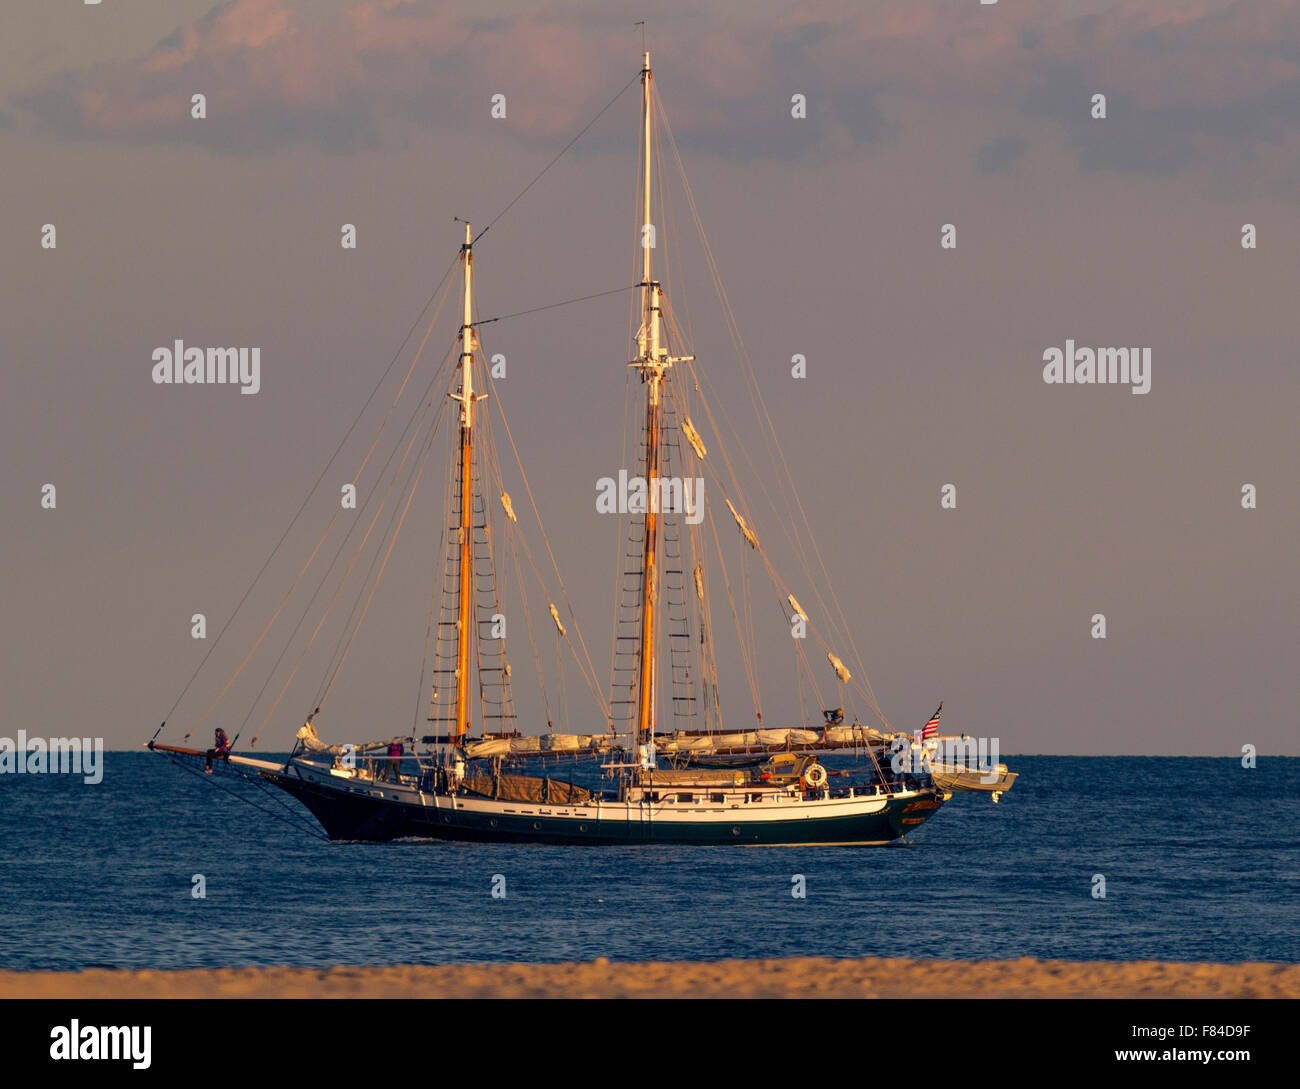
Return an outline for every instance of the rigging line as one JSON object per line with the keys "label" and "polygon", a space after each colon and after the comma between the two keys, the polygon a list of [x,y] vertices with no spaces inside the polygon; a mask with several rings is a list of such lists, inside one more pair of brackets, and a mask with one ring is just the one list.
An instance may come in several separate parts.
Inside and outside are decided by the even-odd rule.
{"label": "rigging line", "polygon": [[478,320],[472,323],[475,327],[500,321],[553,309],[581,302],[634,290],[639,284],[632,284],[627,286],[587,295],[521,311],[485,319]]}
{"label": "rigging line", "polygon": [[433,631],[435,611],[440,604],[441,586],[436,583],[430,594],[430,605],[423,651],[420,677],[417,690],[413,720],[412,732],[413,736],[419,735],[419,715],[423,697],[425,678],[429,663],[429,647]]}
{"label": "rigging line", "polygon": [[[693,581],[698,571],[699,586],[697,592],[696,611],[700,628],[699,652],[701,693],[703,698],[705,728],[709,729],[710,707],[708,692],[711,657],[713,653],[712,622],[709,611],[703,560],[704,550],[703,536],[700,524],[690,525],[688,520],[687,542]],[[680,415],[689,418],[687,407],[689,392],[674,369],[672,381],[668,384],[668,397]],[[688,445],[685,457],[689,475],[702,477],[704,470],[704,460],[693,456],[694,450]],[[704,503],[702,493],[697,499],[697,503]]]}
{"label": "rigging line", "polygon": [[[432,593],[437,602],[437,633],[433,638],[433,669],[430,682],[429,717],[430,722],[438,710],[440,666],[445,666],[456,659],[454,648],[444,648],[443,631],[443,622],[450,597],[448,586],[452,547],[451,534],[453,530],[446,517],[439,517],[438,553],[443,565]],[[443,513],[453,510],[455,486],[458,476],[457,458],[449,455],[444,477],[443,500],[438,510]],[[455,437],[449,433],[450,440],[455,442]]]}
{"label": "rigging line", "polygon": [[[757,552],[775,592],[778,608],[785,619],[782,595],[790,593],[790,589],[771,560],[766,550],[760,542],[757,548]],[[715,467],[706,461],[695,462],[698,471],[705,472],[721,487],[724,498],[728,495],[726,487]],[[821,699],[820,692],[809,664],[801,646],[797,644],[796,649],[806,668],[815,693]],[[827,650],[832,649],[816,629],[812,628],[813,636]],[[725,452],[719,442],[719,448],[725,460]]]}
{"label": "rigging line", "polygon": [[181,702],[245,602],[299,519],[321,482],[400,356],[415,329],[459,261],[459,253],[457,253],[421,310],[359,412],[350,425],[299,508],[227,620],[218,633],[155,733],[155,739]]}
{"label": "rigging line", "polygon": [[[393,485],[391,480],[383,498],[344,572],[322,615],[280,691],[258,726],[258,731],[250,743],[250,748],[254,745],[292,683],[350,576],[357,560],[364,550],[372,532],[386,504]],[[325,585],[347,541],[346,536],[324,577],[304,609],[303,613],[253,702],[241,728],[241,732],[261,698],[315,602],[318,595]]]}
{"label": "rigging line", "polygon": [[[396,479],[395,473],[374,516],[316,626],[301,653],[296,664],[257,729],[257,733],[249,744],[254,745],[293,681],[336,602],[370,536]],[[334,556],[294,627],[241,725],[240,733],[251,718],[254,709],[266,690],[342,555],[344,549],[359,523],[352,524],[339,543]],[[418,404],[412,418],[403,429],[403,434],[411,423],[426,418],[431,405],[426,399],[447,365],[446,359]],[[399,400],[421,355],[445,298],[440,301],[410,368],[397,395]],[[353,480],[355,485],[379,440],[396,404],[396,399]],[[390,453],[379,473],[381,480],[400,445],[400,440]],[[362,506],[363,513],[375,493],[371,492]],[[340,513],[341,509],[335,511],[330,523],[331,529]],[[424,426],[422,421],[417,428]]]}
{"label": "rigging line", "polygon": [[[441,406],[435,415],[432,434],[436,434],[446,414],[447,399],[437,402],[435,391],[447,368],[454,350],[457,337],[453,339],[441,366],[421,395],[419,411],[407,422],[399,439],[381,469],[378,479],[382,479],[398,449],[401,445],[401,439],[409,430],[411,435],[401,458],[385,488],[379,510],[386,504],[388,495],[391,494],[422,429],[427,425],[427,420],[434,405],[439,402]],[[329,662],[334,662],[340,651],[349,626],[360,602],[360,598],[378,561],[378,552],[367,571],[365,579],[357,592],[357,597],[344,623],[344,627],[327,661],[327,676],[330,669]],[[320,694],[325,688],[327,678],[322,678],[315,704],[319,709],[321,701]],[[395,511],[380,539],[385,540],[396,516]],[[361,513],[367,510],[376,493],[372,492],[363,505]],[[379,514],[378,510],[372,518],[371,529]],[[368,527],[366,537],[371,532]]]}
{"label": "rigging line", "polygon": [[[363,578],[358,586],[355,599],[332,651],[326,660],[326,671],[317,689],[317,697],[314,702],[318,712],[323,704],[325,694],[342,664],[343,647],[362,599],[379,562],[380,547],[378,547]],[[384,498],[372,519],[366,534],[367,538],[394,489],[414,445],[427,423],[423,420],[413,433],[401,460],[385,489]],[[379,538],[380,546],[387,540],[397,517],[396,506]],[[434,419],[433,428],[428,441],[431,442],[446,415],[441,409]]]}
{"label": "rigging line", "polygon": [[[476,444],[476,453],[482,468],[476,475],[480,485],[474,495],[479,500],[483,551],[479,553],[476,539],[474,561],[475,618],[475,650],[480,702],[481,729],[486,732],[488,706],[495,706],[502,716],[509,716],[517,723],[517,714],[511,678],[507,639],[491,640],[486,645],[481,635],[481,614],[485,597],[492,616],[500,613],[503,617],[509,612],[508,583],[504,576],[498,578],[497,559],[499,554],[503,565],[507,558],[503,550],[495,543],[497,535],[493,521],[494,505],[484,485],[492,485],[496,457],[491,417],[486,405],[478,418],[481,438]],[[497,662],[496,667],[488,667],[489,672],[495,671],[497,701],[488,699],[488,685],[483,676],[485,659]],[[480,560],[486,564],[487,589],[481,586]],[[496,478],[499,482],[499,465]]]}
{"label": "rigging line", "polygon": [[420,455],[404,508],[389,541],[389,545],[359,617],[332,677],[317,705],[322,707],[336,677],[364,620],[397,541],[406,517],[419,484],[437,431],[436,422],[424,449]]}
{"label": "rigging line", "polygon": [[[300,831],[306,831],[320,839],[328,841],[328,836],[305,824],[298,824],[283,815],[265,807],[216,781],[215,777],[203,780],[229,794],[237,800],[253,807],[291,826]],[[169,756],[170,762],[191,774],[201,777],[202,773],[174,757]],[[241,778],[251,782],[245,774],[236,772]]]}
{"label": "rigging line", "polygon": [[[494,503],[492,491],[499,497],[505,490],[494,432],[494,413],[486,402],[480,417],[482,439],[477,445],[477,453],[482,465],[477,493],[482,510],[484,559],[487,565],[488,587],[486,591],[476,586],[480,600],[485,593],[489,596],[492,614],[510,612],[510,589],[507,566],[514,540],[510,532],[511,522],[502,515],[501,544],[495,527],[499,500]],[[495,673],[499,713],[513,717],[500,725],[518,725],[518,715],[508,651],[509,640],[503,637],[486,657],[496,662]],[[481,703],[487,700],[487,686],[483,680],[482,660],[485,656],[480,627],[476,626],[476,658],[478,662]],[[529,617],[526,591],[521,581],[518,586],[520,605],[527,622]],[[481,708],[483,733],[487,730],[487,708]],[[480,337],[480,354],[485,354]],[[499,413],[504,420],[504,405]],[[490,368],[484,370],[490,377]]]}
{"label": "rigging line", "polygon": [[[609,721],[612,711],[601,695],[598,680],[574,609],[571,602],[538,507],[503,408],[500,415],[535,518],[553,568],[560,591],[570,616],[589,671],[590,681],[602,711]],[[492,395],[498,404],[502,404],[489,368],[485,372]]]}
{"label": "rigging line", "polygon": [[475,243],[518,202],[593,125],[611,108],[633,83],[637,82],[641,77],[638,71],[617,93],[561,150],[547,164],[480,232],[473,237],[471,244]]}
{"label": "rigging line", "polygon": [[[519,551],[521,547],[544,598],[551,598],[549,590],[533,555],[527,540],[519,529],[507,521],[505,527],[506,539],[514,560],[522,604],[539,679],[539,685],[546,708],[548,721],[552,719],[539,653],[534,638],[526,587],[519,558]],[[570,651],[602,714],[606,714],[605,701],[594,676],[589,676],[572,643],[557,635],[561,642],[568,642]],[[494,443],[491,452],[497,483],[504,492],[504,483]],[[580,628],[574,619],[575,633],[580,635]]]}
{"label": "rigging line", "polygon": [[[622,519],[616,519],[614,535],[615,555],[611,618],[610,661],[610,732],[617,737],[617,726],[612,713],[613,701],[624,685],[619,683],[618,652],[621,627],[620,617],[630,608],[631,616],[628,622],[632,630],[639,627],[640,612],[639,595],[636,603],[629,606],[626,602],[625,582],[629,573],[626,567],[628,555],[624,550],[632,544],[638,517],[634,514],[625,527]],[[644,446],[633,458],[633,439],[629,422],[633,392],[631,368],[624,368],[625,376],[623,427],[620,451],[621,465],[640,464]],[[643,140],[638,140],[633,183],[629,188],[633,196],[630,222],[632,239],[640,239],[642,231],[642,188],[645,150]],[[636,337],[640,320],[638,316],[644,301],[635,292],[630,292],[628,298],[627,342],[630,356],[637,355]],[[632,278],[638,282],[641,278],[641,254],[637,248],[629,248]],[[628,717],[629,744],[633,743],[636,728],[633,719]],[[634,693],[636,681],[630,677],[626,685],[629,702]]]}
{"label": "rigging line", "polygon": [[[548,722],[552,720],[549,701],[544,679],[544,672],[534,633],[525,585],[516,542],[516,535],[507,527],[506,533],[509,550],[514,562],[516,576],[520,589],[520,595],[526,628],[533,656],[544,709]],[[557,659],[561,657],[557,640]]]}
{"label": "rigging line", "polygon": [[[507,557],[513,561],[520,600],[538,680],[538,687],[548,723],[552,720],[549,698],[546,688],[542,663],[533,628],[527,588],[523,575],[519,553],[521,544],[545,598],[551,597],[533,558],[527,541],[517,523],[508,518],[502,524],[505,547],[502,552],[503,568]],[[489,429],[487,449],[489,483],[503,498],[506,492],[505,483],[496,446]],[[597,697],[598,707],[601,700]]]}
{"label": "rigging line", "polygon": [[[318,832],[309,819],[302,816],[299,810],[292,808],[284,798],[280,789],[267,784],[260,774],[255,778],[241,772],[241,777],[260,790],[262,794],[274,801],[295,819],[305,831]],[[322,837],[328,841],[328,836]]]}
{"label": "rigging line", "polygon": [[[200,727],[225,696],[231,687],[252,658],[255,653],[274,625],[283,609],[296,591],[299,583],[313,563],[318,553],[328,537],[341,513],[341,508],[336,508],[325,530],[320,537],[286,593],[277,606],[270,619],[239,665],[218,694],[216,698],[212,701],[198,720],[185,735],[186,740]],[[341,554],[341,550],[347,539],[353,530],[349,529],[342,542],[340,542],[339,549],[336,553],[335,559],[331,561],[330,567],[323,576],[322,585],[325,579],[328,579],[329,572],[337,561],[337,556]],[[290,636],[289,640],[290,644],[302,622],[300,618],[299,624],[295,626],[294,631]],[[253,707],[250,707],[248,715],[241,726],[241,732],[243,727],[247,722],[253,711]],[[261,695],[270,680],[269,676],[261,691],[259,691],[257,699],[260,700]],[[374,446],[378,441],[378,435],[371,447],[371,451],[366,454],[366,461],[370,456],[370,452],[373,452]],[[361,470],[359,469],[353,479],[354,485],[359,479]],[[430,384],[430,390],[438,379],[436,375],[434,379]],[[420,415],[422,410],[417,410],[416,417]],[[388,461],[390,461],[394,453],[390,453]],[[285,651],[287,651],[289,643],[286,643]],[[316,595],[314,592],[312,599],[313,601]],[[407,427],[411,426],[409,421]],[[385,462],[386,469],[388,462]],[[284,651],[281,651],[282,658]],[[276,664],[278,667],[279,659]],[[317,592],[319,592],[319,586]]]}
{"label": "rigging line", "polygon": [[[761,721],[761,701],[752,656],[752,649],[745,643],[718,531],[711,508],[705,505],[706,518],[712,534],[728,603],[737,634],[737,644],[750,689],[752,701],[757,718]],[[743,555],[740,562],[743,569]]]}
{"label": "rigging line", "polygon": [[[740,490],[737,476],[722,437],[723,433],[710,408],[710,402],[699,387],[699,377],[688,362],[689,371],[696,379],[697,389],[700,393],[700,402],[717,442],[718,451],[736,492],[736,498],[746,513],[750,514],[749,507]],[[827,615],[829,628],[836,639],[842,636],[851,643],[851,639],[838,628],[822,596],[820,588],[805,560],[802,565],[812,591],[823,614]],[[776,522],[785,533],[787,541],[791,541],[785,519],[781,517],[765,487],[759,474],[743,443],[737,442],[752,472],[759,476],[760,491],[777,517]],[[887,726],[887,721],[876,700],[873,693],[864,688],[855,675],[848,684],[866,699],[869,709]],[[770,580],[784,593],[789,591],[760,542],[759,551]],[[715,467],[706,462],[704,466],[706,471],[722,488],[725,496],[727,492],[726,485]],[[824,649],[829,651],[833,648],[814,627],[813,635]],[[724,406],[719,406],[725,420],[730,423]],[[859,673],[866,674],[859,659],[858,664]],[[704,380],[712,391],[712,386],[706,375]],[[819,689],[814,680],[814,690]]]}
{"label": "rigging line", "polygon": [[[887,725],[883,713],[879,708],[861,657],[837,596],[829,584],[829,573],[790,473],[789,468],[760,388],[752,372],[752,363],[745,348],[718,270],[705,234],[677,146],[665,116],[665,124],[697,230],[700,236],[716,289],[751,387],[750,391],[751,401],[756,400],[755,409],[761,409],[761,421],[765,422],[780,460],[780,466],[794,493],[794,500],[836,609],[843,632],[862,675],[862,684],[856,686],[867,698],[882,721]],[[820,592],[811,578],[815,595],[820,599]]]}
{"label": "rigging line", "polygon": [[[371,586],[370,597],[366,598],[368,609],[368,603],[378,585],[378,577],[372,585],[371,579],[380,563],[381,548],[377,547],[366,573],[357,590],[357,596],[344,622],[344,626],[327,661],[326,676],[322,678],[315,704],[318,711],[324,704],[325,698],[332,686],[337,675],[343,664],[364,615],[364,609],[354,625],[353,620],[362,604],[362,598],[366,591],[367,586]],[[443,407],[433,419],[433,427],[417,460],[403,485],[403,490],[415,474],[416,465],[422,467],[435,438],[446,415],[444,400]],[[393,490],[410,453],[427,422],[423,421],[413,433],[401,460],[394,472],[385,494],[385,504],[388,495]],[[389,538],[398,517],[398,510],[395,506],[379,539],[380,547],[385,540],[395,543],[395,538]],[[376,512],[375,521],[380,513]]]}
{"label": "rigging line", "polygon": [[[776,600],[784,618],[782,595],[790,593],[791,589],[783,578],[760,541],[757,551],[769,580],[776,593]],[[815,694],[821,699],[820,687],[817,683],[812,668],[801,645],[796,648],[810,679]],[[716,468],[707,462],[701,463],[702,469],[721,488],[724,498],[727,494],[725,484]],[[814,639],[825,651],[830,651],[834,648],[821,634],[817,626],[809,623],[808,630]],[[869,700],[869,708],[884,722],[884,718],[874,700]],[[853,688],[861,688],[854,684]]]}
{"label": "rigging line", "polygon": [[[630,529],[625,537],[624,523],[616,519],[613,537],[615,546],[615,558],[613,583],[609,672],[611,709],[616,695],[621,686],[618,682],[618,652],[620,628],[620,614],[625,607],[624,596],[626,549],[631,539]],[[629,407],[631,399],[631,368],[626,368],[622,442],[620,450],[621,465],[629,464]],[[616,732],[616,725],[611,716],[610,723],[611,732]],[[629,328],[634,318],[634,311],[629,316]],[[630,680],[628,684],[629,699],[632,693]],[[635,524],[635,517],[629,525]],[[638,618],[634,614],[633,623]]]}
{"label": "rigging line", "polygon": [[[795,494],[795,503],[799,506],[799,511],[814,552],[822,569],[822,575],[829,583],[829,576],[797,492],[794,488],[782,451],[761,393],[752,374],[752,365],[748,359],[748,354],[745,348],[729,304],[711,253],[708,248],[707,238],[698,217],[689,188],[689,183],[686,179],[683,166],[678,155],[678,165],[696,223],[705,251],[706,257],[710,264],[710,271],[713,277],[715,289],[724,308],[724,315],[728,322],[728,327],[733,339],[733,344],[739,359],[746,368],[746,376],[750,383],[750,396],[757,414],[761,408],[760,418],[766,422],[774,444],[781,459],[781,467],[785,472],[786,478]],[[862,678],[861,684],[856,678],[849,683],[867,699],[868,704],[883,724],[888,725],[887,721],[876,700],[863,666],[861,657],[843,614],[842,607],[831,588],[830,594],[839,615],[840,631],[852,650]],[[803,565],[817,602],[827,616],[832,631],[836,631],[836,617],[831,614],[822,597],[820,588],[805,559]],[[762,478],[760,474],[760,487],[765,497],[775,510],[775,506],[762,483]],[[721,435],[714,424],[724,460],[730,466],[725,450],[721,446]],[[740,443],[741,451],[753,469],[753,463],[743,443]],[[788,540],[790,540],[789,532],[784,519],[777,519]],[[726,417],[725,407],[721,410]],[[787,510],[791,512],[787,501]]]}

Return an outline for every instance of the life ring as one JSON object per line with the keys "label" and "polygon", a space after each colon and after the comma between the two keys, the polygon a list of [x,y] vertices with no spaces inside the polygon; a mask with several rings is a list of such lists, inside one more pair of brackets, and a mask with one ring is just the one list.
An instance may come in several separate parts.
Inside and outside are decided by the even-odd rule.
{"label": "life ring", "polygon": [[815,789],[823,787],[826,783],[828,778],[826,769],[822,765],[814,763],[809,766],[805,771],[803,777],[806,785],[811,788]]}

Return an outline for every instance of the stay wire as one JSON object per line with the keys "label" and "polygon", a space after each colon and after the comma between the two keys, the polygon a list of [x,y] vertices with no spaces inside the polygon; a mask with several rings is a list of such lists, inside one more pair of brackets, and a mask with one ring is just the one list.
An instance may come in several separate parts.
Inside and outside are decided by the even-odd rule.
{"label": "stay wire", "polygon": [[300,506],[231,614],[222,627],[184,686],[153,736],[156,739],[176,710],[244,604],[299,520],[326,475],[405,349],[408,342],[460,259],[458,252],[436,285],[387,366],[325,465]]}
{"label": "stay wire", "polygon": [[471,245],[475,243],[513,207],[572,147],[618,100],[642,75],[638,72],[636,76],[629,80],[586,126],[575,135],[547,164],[471,241]]}

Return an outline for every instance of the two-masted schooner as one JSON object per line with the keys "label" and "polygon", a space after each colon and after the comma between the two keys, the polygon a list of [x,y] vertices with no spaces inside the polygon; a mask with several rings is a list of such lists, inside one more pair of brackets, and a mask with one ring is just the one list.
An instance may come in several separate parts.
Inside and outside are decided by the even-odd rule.
{"label": "two-masted schooner", "polygon": [[[840,704],[852,674],[832,648],[823,643],[838,695],[812,705],[823,720],[780,729],[766,726],[756,702],[754,722],[738,727],[722,717],[705,553],[727,537],[745,557],[759,556],[778,593],[801,668],[812,671],[804,645],[810,616],[777,575],[759,541],[730,463],[711,471],[702,427],[689,417],[693,404],[702,407],[717,443],[719,427],[653,264],[657,97],[647,52],[641,67],[639,255],[629,370],[643,391],[635,440],[624,439],[637,475],[621,474],[620,491],[637,493],[619,518],[622,556],[608,702],[596,693],[604,723],[596,733],[556,733],[548,716],[544,735],[519,731],[510,668],[496,625],[502,616],[495,578],[507,564],[504,534],[520,525],[488,431],[489,398],[495,393],[475,318],[474,237],[467,222],[458,258],[463,308],[446,391],[433,396],[450,417],[443,570],[429,610],[433,653],[427,729],[368,745],[329,745],[320,740],[310,715],[286,761],[241,754],[148,742],[152,750],[281,788],[303,803],[332,839],[386,841],[401,838],[577,844],[886,844],[924,823],[951,796],[924,771],[898,771],[889,743],[900,735],[845,720]],[[584,761],[601,774],[585,785],[545,770],[563,760]],[[747,607],[737,605],[724,570],[725,595],[742,644],[754,622]],[[573,644],[553,594],[546,608],[558,640]],[[589,683],[593,678],[584,643],[571,653]],[[711,504],[699,493],[707,476],[724,498]],[[850,769],[836,767],[825,753],[854,757]],[[757,692],[756,666],[746,661],[751,687]],[[701,482],[691,502],[689,483]]]}

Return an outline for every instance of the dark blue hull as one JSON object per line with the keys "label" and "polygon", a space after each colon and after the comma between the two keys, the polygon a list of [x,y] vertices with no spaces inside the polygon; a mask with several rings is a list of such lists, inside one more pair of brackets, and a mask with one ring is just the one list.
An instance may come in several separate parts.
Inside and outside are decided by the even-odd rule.
{"label": "dark blue hull", "polygon": [[607,803],[600,819],[564,812],[510,812],[511,806],[493,803],[488,811],[462,805],[421,806],[333,789],[290,775],[266,773],[266,777],[305,804],[332,839],[384,842],[408,837],[463,841],[568,845],[632,844],[752,845],[883,845],[914,829],[939,810],[945,796],[931,789],[891,799],[875,813],[832,813],[779,820],[666,820],[627,818],[623,805]]}

